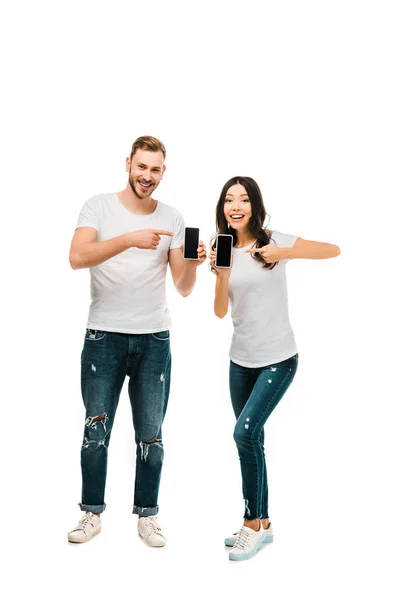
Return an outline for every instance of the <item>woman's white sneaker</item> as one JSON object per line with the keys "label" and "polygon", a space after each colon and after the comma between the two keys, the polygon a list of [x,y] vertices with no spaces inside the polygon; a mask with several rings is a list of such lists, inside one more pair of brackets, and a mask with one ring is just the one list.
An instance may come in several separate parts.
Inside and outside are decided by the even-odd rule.
{"label": "woman's white sneaker", "polygon": [[161,547],[165,545],[166,541],[157,522],[156,516],[150,516],[148,517],[142,517],[138,519],[138,531],[139,535],[148,546],[155,547]]}
{"label": "woman's white sneaker", "polygon": [[88,541],[95,535],[100,532],[101,528],[101,519],[96,515],[90,512],[86,512],[84,516],[79,522],[77,527],[68,533],[68,541],[75,543],[83,543]]}
{"label": "woman's white sneaker", "polygon": [[260,527],[259,531],[255,531],[249,527],[243,526],[239,532],[233,549],[229,554],[229,559],[236,561],[246,560],[252,558],[260,548],[263,542],[264,530],[260,522]]}
{"label": "woman's white sneaker", "polygon": [[[273,541],[273,532],[271,523],[270,523],[268,528],[263,530],[265,531],[264,532],[263,543],[269,543]],[[239,532],[237,532],[226,538],[225,538],[224,542],[226,546],[230,547],[234,546],[239,534]]]}

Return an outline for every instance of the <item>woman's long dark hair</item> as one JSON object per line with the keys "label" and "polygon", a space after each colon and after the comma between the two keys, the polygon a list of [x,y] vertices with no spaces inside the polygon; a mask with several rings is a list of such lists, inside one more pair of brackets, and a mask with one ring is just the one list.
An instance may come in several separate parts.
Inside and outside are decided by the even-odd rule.
{"label": "woman's long dark hair", "polygon": [[[216,236],[219,234],[231,234],[233,237],[233,247],[237,242],[237,237],[236,230],[228,226],[224,213],[224,207],[226,199],[226,195],[230,187],[236,184],[240,184],[246,189],[252,208],[252,215],[249,221],[249,230],[256,240],[252,247],[258,248],[270,244],[271,238],[271,234],[264,226],[266,212],[260,188],[254,179],[250,177],[237,176],[232,178],[226,182],[222,189],[216,208],[216,228],[217,232],[211,241],[211,247],[213,251],[216,246]],[[266,263],[259,253],[251,253],[252,257],[256,260],[262,263],[264,268],[272,269],[276,266],[277,262],[271,263]],[[215,272],[212,266],[210,266],[211,270]]]}

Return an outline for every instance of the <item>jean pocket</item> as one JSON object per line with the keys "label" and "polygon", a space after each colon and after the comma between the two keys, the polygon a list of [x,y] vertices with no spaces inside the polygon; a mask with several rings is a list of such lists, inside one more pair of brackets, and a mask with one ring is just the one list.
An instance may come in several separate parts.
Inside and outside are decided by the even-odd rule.
{"label": "jean pocket", "polygon": [[99,341],[105,338],[106,336],[106,332],[101,330],[99,330],[87,329],[86,332],[85,336],[85,340],[88,341],[92,342]]}
{"label": "jean pocket", "polygon": [[264,368],[274,372],[278,368],[290,371],[291,372],[296,370],[297,369],[298,359],[298,354],[296,354],[289,358],[277,363],[269,365],[269,366]]}
{"label": "jean pocket", "polygon": [[151,334],[154,339],[162,341],[168,341],[170,337],[169,332],[169,330],[164,330],[166,331],[162,331],[154,333]]}

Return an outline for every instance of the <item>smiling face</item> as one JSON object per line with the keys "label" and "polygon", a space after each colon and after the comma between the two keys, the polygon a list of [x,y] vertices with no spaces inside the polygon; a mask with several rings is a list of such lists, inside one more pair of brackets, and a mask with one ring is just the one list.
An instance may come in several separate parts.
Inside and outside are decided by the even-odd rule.
{"label": "smiling face", "polygon": [[129,174],[129,183],[136,196],[142,199],[149,198],[161,181],[165,169],[163,152],[159,151],[155,152],[138,149],[131,159],[127,159],[126,165],[126,169]]}
{"label": "smiling face", "polygon": [[244,231],[248,228],[250,219],[252,215],[252,208],[248,193],[242,184],[235,184],[228,189],[225,196],[224,211],[224,215],[227,222],[230,227],[238,231],[239,230]]}

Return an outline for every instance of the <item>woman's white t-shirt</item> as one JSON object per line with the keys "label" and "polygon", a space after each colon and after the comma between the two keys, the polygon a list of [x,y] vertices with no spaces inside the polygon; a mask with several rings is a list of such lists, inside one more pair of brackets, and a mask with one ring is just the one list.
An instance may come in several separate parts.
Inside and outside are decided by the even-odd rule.
{"label": "woman's white t-shirt", "polygon": [[[251,253],[244,252],[253,246],[251,244],[245,247],[233,249],[234,257],[229,283],[229,296],[231,304],[231,313],[234,329],[230,351],[230,359],[241,366],[252,368],[267,366],[287,359],[297,353],[297,348],[293,332],[289,320],[286,275],[286,265],[288,259],[280,260],[272,270],[263,267],[263,264],[253,258]],[[272,231],[271,243],[279,247],[292,247],[299,236]]]}

